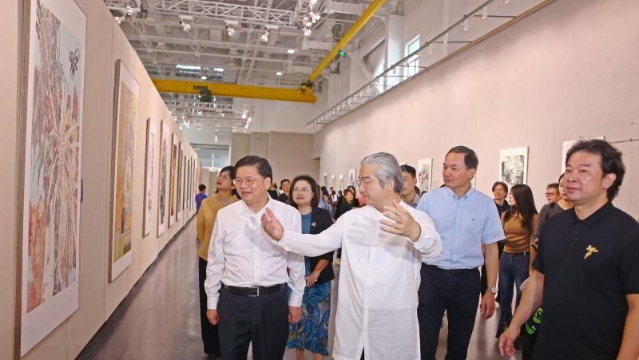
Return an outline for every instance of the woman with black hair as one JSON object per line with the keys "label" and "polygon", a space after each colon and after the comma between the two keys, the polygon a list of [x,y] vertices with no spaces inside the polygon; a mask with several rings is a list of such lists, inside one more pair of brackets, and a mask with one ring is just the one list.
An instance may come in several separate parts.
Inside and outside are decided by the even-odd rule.
{"label": "woman with black hair", "polygon": [[516,300],[518,306],[521,295],[520,285],[528,278],[531,265],[530,249],[539,218],[531,189],[527,185],[517,184],[512,187],[509,196],[510,209],[503,214],[501,218],[506,238],[504,250],[499,260],[499,278],[500,310],[501,314],[496,336],[498,338],[510,323],[512,316],[513,287],[515,284],[517,289]]}
{"label": "woman with black hair", "polygon": [[201,331],[205,354],[208,354],[210,359],[218,359],[221,355],[217,325],[212,325],[208,320],[206,315],[207,307],[207,295],[204,288],[204,283],[206,279],[206,269],[208,261],[208,250],[215,221],[218,211],[222,208],[237,201],[236,192],[232,181],[235,176],[235,168],[232,166],[227,166],[222,169],[217,177],[215,193],[202,201],[197,217],[197,228],[198,238],[201,242],[198,252],[199,260],[199,281],[200,303]]}
{"label": "woman with black hair", "polygon": [[[302,303],[302,316],[299,323],[290,325],[287,347],[296,349],[296,359],[305,359],[305,350],[309,350],[312,354],[314,360],[320,360],[328,355],[328,326],[330,314],[330,297],[331,281],[335,278],[332,265],[333,251],[316,257],[305,257],[306,279],[306,287],[304,291]],[[306,174],[294,178],[291,184],[291,195],[289,199],[289,204],[298,209],[302,217],[302,234],[318,234],[333,224],[330,212],[319,208],[319,196],[318,187],[314,179]]]}

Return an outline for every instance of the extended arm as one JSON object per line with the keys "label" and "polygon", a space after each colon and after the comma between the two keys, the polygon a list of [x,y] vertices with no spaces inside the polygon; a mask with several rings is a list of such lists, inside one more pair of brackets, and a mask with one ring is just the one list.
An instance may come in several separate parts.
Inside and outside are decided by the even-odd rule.
{"label": "extended arm", "polygon": [[217,311],[217,304],[220,296],[219,292],[221,287],[221,280],[224,269],[224,233],[220,222],[216,222],[213,231],[209,245],[208,254],[208,260],[206,270],[206,279],[204,285],[207,296],[207,316],[210,322],[214,325],[218,324],[219,318]]}
{"label": "extended arm", "polygon": [[509,326],[500,338],[499,343],[500,352],[502,356],[513,356],[515,352],[514,346],[514,342],[519,335],[521,327],[540,306],[543,298],[544,276],[540,271],[534,271],[531,275],[523,292],[520,303],[516,310]]}
{"label": "extended arm", "polygon": [[619,353],[617,357],[618,360],[636,360],[639,356],[639,342],[636,340],[639,339],[639,294],[627,294],[626,296],[628,304],[628,311],[625,322],[622,341]]}
{"label": "extended arm", "polygon": [[[494,286],[496,285],[499,269],[499,259],[497,242],[484,245],[484,252],[487,281],[488,286]],[[488,319],[493,316],[495,308],[495,299],[493,293],[487,290],[482,299],[480,307],[480,311],[484,320]]]}

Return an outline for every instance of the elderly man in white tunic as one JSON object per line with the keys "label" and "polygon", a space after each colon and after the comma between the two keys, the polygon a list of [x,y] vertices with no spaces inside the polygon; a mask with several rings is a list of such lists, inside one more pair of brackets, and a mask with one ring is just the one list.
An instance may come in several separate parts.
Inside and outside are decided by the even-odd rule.
{"label": "elderly man in white tunic", "polygon": [[419,330],[417,315],[421,260],[433,259],[440,253],[442,244],[433,222],[428,215],[415,209],[401,201],[402,177],[400,166],[393,155],[386,153],[377,153],[364,158],[361,163],[360,176],[357,182],[366,203],[365,207],[354,209],[346,213],[332,226],[319,235],[305,235],[283,229],[279,221],[268,208],[262,218],[262,225],[267,234],[284,249],[308,256],[317,256],[341,247],[342,251],[336,319],[336,332],[333,355],[334,360],[420,360]]}

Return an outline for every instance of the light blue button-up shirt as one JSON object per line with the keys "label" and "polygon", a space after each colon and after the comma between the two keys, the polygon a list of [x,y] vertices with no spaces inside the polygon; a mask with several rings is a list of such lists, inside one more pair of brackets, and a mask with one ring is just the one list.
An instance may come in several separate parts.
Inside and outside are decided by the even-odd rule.
{"label": "light blue button-up shirt", "polygon": [[484,263],[481,247],[482,244],[490,244],[505,239],[505,234],[494,201],[484,194],[472,188],[459,199],[449,187],[444,187],[427,192],[420,200],[417,209],[426,212],[432,219],[441,237],[443,246],[441,253],[436,259],[424,262],[445,269],[467,269],[476,268]]}

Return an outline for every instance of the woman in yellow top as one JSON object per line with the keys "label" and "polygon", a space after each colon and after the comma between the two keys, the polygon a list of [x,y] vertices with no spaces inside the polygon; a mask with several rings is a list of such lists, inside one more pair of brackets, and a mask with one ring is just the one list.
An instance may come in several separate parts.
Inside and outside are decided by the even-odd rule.
{"label": "woman in yellow top", "polygon": [[210,324],[206,316],[207,304],[207,296],[204,287],[204,282],[206,278],[207,256],[212,233],[217,213],[222,208],[237,201],[236,193],[232,181],[235,176],[235,170],[233,166],[227,166],[222,169],[217,177],[215,193],[211,196],[202,201],[201,205],[197,218],[197,230],[198,238],[201,242],[198,252],[199,258],[199,281],[200,303],[201,331],[202,338],[204,345],[204,350],[210,359],[218,359],[221,355],[217,326]]}
{"label": "woman in yellow top", "polygon": [[516,307],[519,303],[521,295],[520,285],[528,278],[531,259],[530,254],[531,244],[538,224],[539,218],[531,189],[527,185],[517,184],[512,187],[508,199],[511,209],[502,214],[502,223],[506,237],[504,250],[499,260],[499,281],[498,286],[500,297],[500,310],[501,314],[496,336],[498,338],[507,327],[512,319],[512,310],[513,288],[515,284],[517,290]]}

